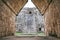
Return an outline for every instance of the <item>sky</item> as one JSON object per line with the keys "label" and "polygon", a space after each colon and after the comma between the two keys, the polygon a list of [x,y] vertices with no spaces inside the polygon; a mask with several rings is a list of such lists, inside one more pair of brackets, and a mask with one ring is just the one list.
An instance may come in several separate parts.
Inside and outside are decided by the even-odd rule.
{"label": "sky", "polygon": [[24,7],[28,7],[31,8],[36,6],[31,2],[33,1],[29,0],[28,1],[25,5]]}

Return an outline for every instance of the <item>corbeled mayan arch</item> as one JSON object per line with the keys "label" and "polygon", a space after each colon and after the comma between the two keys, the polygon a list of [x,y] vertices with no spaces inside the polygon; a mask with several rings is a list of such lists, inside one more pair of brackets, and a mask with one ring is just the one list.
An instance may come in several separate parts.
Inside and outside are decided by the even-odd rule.
{"label": "corbeled mayan arch", "polygon": [[0,0],[0,37],[7,36],[14,35],[16,29],[15,28],[15,18],[16,16],[23,7],[27,2],[27,0]]}
{"label": "corbeled mayan arch", "polygon": [[60,4],[60,0],[32,0],[32,1],[36,6],[42,14],[43,16],[44,14],[44,18],[45,24],[44,22],[45,26],[45,34],[48,36],[60,37],[60,6],[59,8]]}
{"label": "corbeled mayan arch", "polygon": [[[45,32],[47,36],[49,35],[53,36],[60,37],[60,31],[59,33],[60,29],[60,13],[59,15],[60,11],[60,0],[32,0],[32,1],[36,6],[42,14],[43,16],[44,14],[44,20],[45,18],[44,22],[45,20]],[[14,35],[15,31],[15,18],[18,13],[23,7],[27,2],[27,0],[0,0],[0,37],[7,36]]]}
{"label": "corbeled mayan arch", "polygon": [[52,1],[53,0],[32,0],[32,1],[42,14],[43,15],[48,8],[50,4]]}

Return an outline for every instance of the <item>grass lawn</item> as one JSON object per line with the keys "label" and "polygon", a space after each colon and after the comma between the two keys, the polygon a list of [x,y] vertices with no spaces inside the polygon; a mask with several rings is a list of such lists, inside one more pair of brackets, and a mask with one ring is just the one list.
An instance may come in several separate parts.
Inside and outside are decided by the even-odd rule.
{"label": "grass lawn", "polygon": [[[16,32],[15,34],[16,36],[23,35],[33,35],[35,34],[25,34],[20,32]],[[37,34],[36,32],[36,35],[43,36],[44,36],[46,35],[42,32],[38,32]]]}
{"label": "grass lawn", "polygon": [[45,36],[44,32],[38,32],[37,34],[40,36]]}
{"label": "grass lawn", "polygon": [[18,36],[22,34],[21,32],[16,32],[15,35]]}

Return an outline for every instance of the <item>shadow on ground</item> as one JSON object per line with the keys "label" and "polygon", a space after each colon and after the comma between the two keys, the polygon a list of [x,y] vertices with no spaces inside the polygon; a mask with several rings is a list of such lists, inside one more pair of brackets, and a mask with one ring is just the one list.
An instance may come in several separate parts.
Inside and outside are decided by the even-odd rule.
{"label": "shadow on ground", "polygon": [[0,40],[60,40],[59,38],[52,37],[40,36],[8,36],[10,37],[6,37],[0,38]]}

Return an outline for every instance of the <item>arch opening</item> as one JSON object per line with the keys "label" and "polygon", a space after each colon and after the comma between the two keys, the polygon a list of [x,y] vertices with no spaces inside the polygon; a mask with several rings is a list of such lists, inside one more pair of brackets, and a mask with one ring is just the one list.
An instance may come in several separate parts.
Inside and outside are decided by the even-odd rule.
{"label": "arch opening", "polygon": [[[19,13],[17,17],[16,15],[16,35],[20,36],[18,35],[22,34],[21,35],[27,34],[30,35],[28,34],[32,35],[45,36],[44,31],[44,16],[42,16],[40,12],[32,2],[33,1],[29,0],[28,1],[26,4]],[[40,29],[41,29],[41,30],[40,31]]]}

